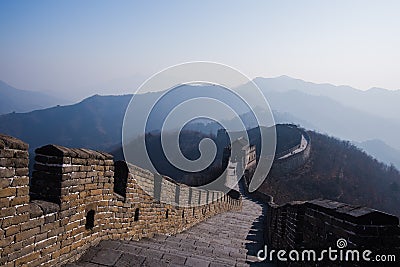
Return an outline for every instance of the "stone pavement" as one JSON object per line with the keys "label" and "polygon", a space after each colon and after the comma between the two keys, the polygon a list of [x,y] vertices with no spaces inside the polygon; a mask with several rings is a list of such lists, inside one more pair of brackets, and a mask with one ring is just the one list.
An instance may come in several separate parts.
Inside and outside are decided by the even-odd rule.
{"label": "stone pavement", "polygon": [[224,266],[275,266],[271,264],[258,262],[255,255],[263,246],[264,213],[266,215],[266,206],[262,203],[243,196],[243,207],[241,212],[228,212],[217,215],[175,236],[158,235],[153,238],[148,238],[137,241],[102,241],[98,246],[90,248],[77,263],[67,265],[68,267],[87,266],[85,267],[104,266],[207,266],[211,267]]}

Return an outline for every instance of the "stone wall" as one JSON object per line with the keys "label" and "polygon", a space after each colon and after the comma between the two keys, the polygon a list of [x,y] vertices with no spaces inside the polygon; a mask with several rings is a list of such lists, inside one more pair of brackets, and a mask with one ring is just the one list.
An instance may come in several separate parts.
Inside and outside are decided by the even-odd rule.
{"label": "stone wall", "polygon": [[[279,156],[276,156],[271,169],[269,175],[274,176],[278,176],[286,174],[291,172],[305,165],[308,160],[309,160],[311,151],[311,138],[305,130],[298,128],[298,129],[307,141],[307,147],[302,151],[298,153],[292,155],[286,158],[278,159]],[[281,156],[294,151],[300,147],[300,144],[299,144],[285,152],[280,155]]]}
{"label": "stone wall", "polygon": [[[0,266],[58,266],[77,259],[90,247],[105,239],[139,239],[157,234],[176,234],[218,213],[230,210],[241,210],[241,199],[234,199],[220,192],[214,191],[203,191],[178,184],[169,179],[161,179],[148,171],[122,162],[114,163],[111,155],[86,149],[71,149],[54,145],[45,146],[36,150],[35,164],[30,186],[28,174],[28,146],[21,141],[11,137],[0,135]],[[172,204],[163,204],[159,201],[168,199],[184,205],[182,208]],[[145,192],[138,184],[138,180],[147,187]]]}
{"label": "stone wall", "polygon": [[[281,205],[274,204],[273,197],[257,190],[253,193],[248,193],[248,186],[252,178],[252,170],[246,170],[243,181],[244,187],[247,193],[267,204],[266,224],[264,234],[265,244],[275,251],[282,249],[289,251],[294,249],[298,251],[312,249],[317,251],[332,248],[337,249],[336,242],[340,239],[346,240],[346,249],[371,250],[374,254],[395,255],[397,260],[400,259],[400,229],[398,217],[373,209],[336,202],[331,200],[321,199],[306,201],[295,201]],[[302,152],[289,157],[278,163],[279,168],[283,168],[282,174],[292,171],[301,166],[308,160],[310,154],[311,142],[309,135],[303,132],[308,142],[307,148]],[[343,261],[336,265],[332,262],[296,263],[291,262],[290,266],[364,266],[365,262],[361,264],[352,262],[348,265],[343,265]],[[279,265],[286,266],[285,262],[280,262]]]}
{"label": "stone wall", "polygon": [[[345,249],[371,250],[375,255],[381,253],[388,255],[395,255],[398,260],[400,256],[400,235],[399,218],[395,216],[369,208],[356,206],[325,199],[320,199],[308,201],[296,201],[280,205],[275,204],[272,197],[257,191],[251,195],[267,203],[266,228],[264,240],[270,249],[284,249],[288,251],[295,249],[299,251],[303,249],[312,249],[319,251],[331,247],[337,250],[336,241],[342,238],[347,241],[347,245]],[[313,266],[309,261],[305,266]],[[358,265],[353,262],[351,266],[363,266]],[[330,262],[330,266],[337,266]],[[296,266],[303,266],[300,263]]]}

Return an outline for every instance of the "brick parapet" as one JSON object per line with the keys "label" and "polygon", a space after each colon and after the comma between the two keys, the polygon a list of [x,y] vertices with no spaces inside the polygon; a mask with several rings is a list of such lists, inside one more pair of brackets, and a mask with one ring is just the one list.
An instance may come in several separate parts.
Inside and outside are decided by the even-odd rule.
{"label": "brick parapet", "polygon": [[304,249],[314,249],[318,250],[330,247],[336,248],[336,241],[341,238],[346,240],[348,249],[356,248],[360,250],[367,249],[377,253],[381,252],[386,253],[391,253],[399,257],[400,255],[400,235],[399,218],[395,216],[376,210],[364,207],[356,206],[325,199],[319,199],[308,201],[295,201],[281,205],[274,204],[272,197],[258,191],[251,194],[267,204],[267,211],[264,241],[274,249],[295,249],[299,250]]}
{"label": "brick parapet", "polygon": [[[54,145],[45,146],[36,150],[35,165],[30,188],[28,173],[28,146],[21,141],[11,137],[0,135],[0,266],[57,266],[77,259],[90,247],[105,239],[139,239],[157,234],[173,234],[178,233],[214,215],[224,211],[241,209],[241,200],[231,198],[221,192],[200,190],[179,184],[168,178],[161,180],[160,200],[176,200],[180,203],[192,204],[183,207],[164,203],[147,192],[154,192],[155,179],[151,172],[122,162],[114,165],[112,156],[106,153],[84,149],[71,149]],[[206,203],[207,195],[210,201]]]}

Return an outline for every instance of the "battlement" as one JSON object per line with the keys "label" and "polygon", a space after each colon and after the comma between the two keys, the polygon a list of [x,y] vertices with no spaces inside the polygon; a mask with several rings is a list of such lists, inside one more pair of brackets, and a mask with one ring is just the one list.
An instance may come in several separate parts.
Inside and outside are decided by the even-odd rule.
{"label": "battlement", "polygon": [[[36,150],[34,169],[31,180],[29,177],[27,144],[12,137],[0,135],[0,266],[57,266],[77,259],[90,247],[106,239],[139,239],[157,234],[176,234],[216,214],[229,210],[241,209],[241,199],[233,198],[218,191],[205,191],[179,184],[168,178],[155,175],[148,171],[121,161],[114,162],[112,156],[106,153],[85,149],[74,149],[53,145],[47,145]],[[176,204],[162,204],[166,201]]]}
{"label": "battlement", "polygon": [[252,194],[267,204],[267,221],[266,228],[265,243],[275,249],[299,250],[304,249],[313,249],[318,250],[336,246],[337,239],[344,239],[347,243],[347,249],[367,249],[377,253],[381,252],[394,253],[396,257],[400,256],[400,235],[399,218],[395,216],[376,210],[364,207],[356,206],[325,199],[319,199],[308,201],[295,201],[281,205],[274,204],[272,197],[258,191]]}

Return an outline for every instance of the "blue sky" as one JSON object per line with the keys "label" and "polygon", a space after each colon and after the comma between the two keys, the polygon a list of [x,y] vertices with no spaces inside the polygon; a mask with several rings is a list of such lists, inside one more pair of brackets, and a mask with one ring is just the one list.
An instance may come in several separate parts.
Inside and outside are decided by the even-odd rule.
{"label": "blue sky", "polygon": [[0,79],[12,85],[23,89],[43,91],[55,95],[78,98],[97,93],[108,94],[130,92],[142,81],[165,67],[183,62],[197,60],[215,61],[233,66],[251,77],[261,76],[268,77],[286,75],[310,81],[349,85],[364,90],[374,86],[390,89],[400,89],[400,15],[400,1],[94,1],[2,1],[0,3]]}

